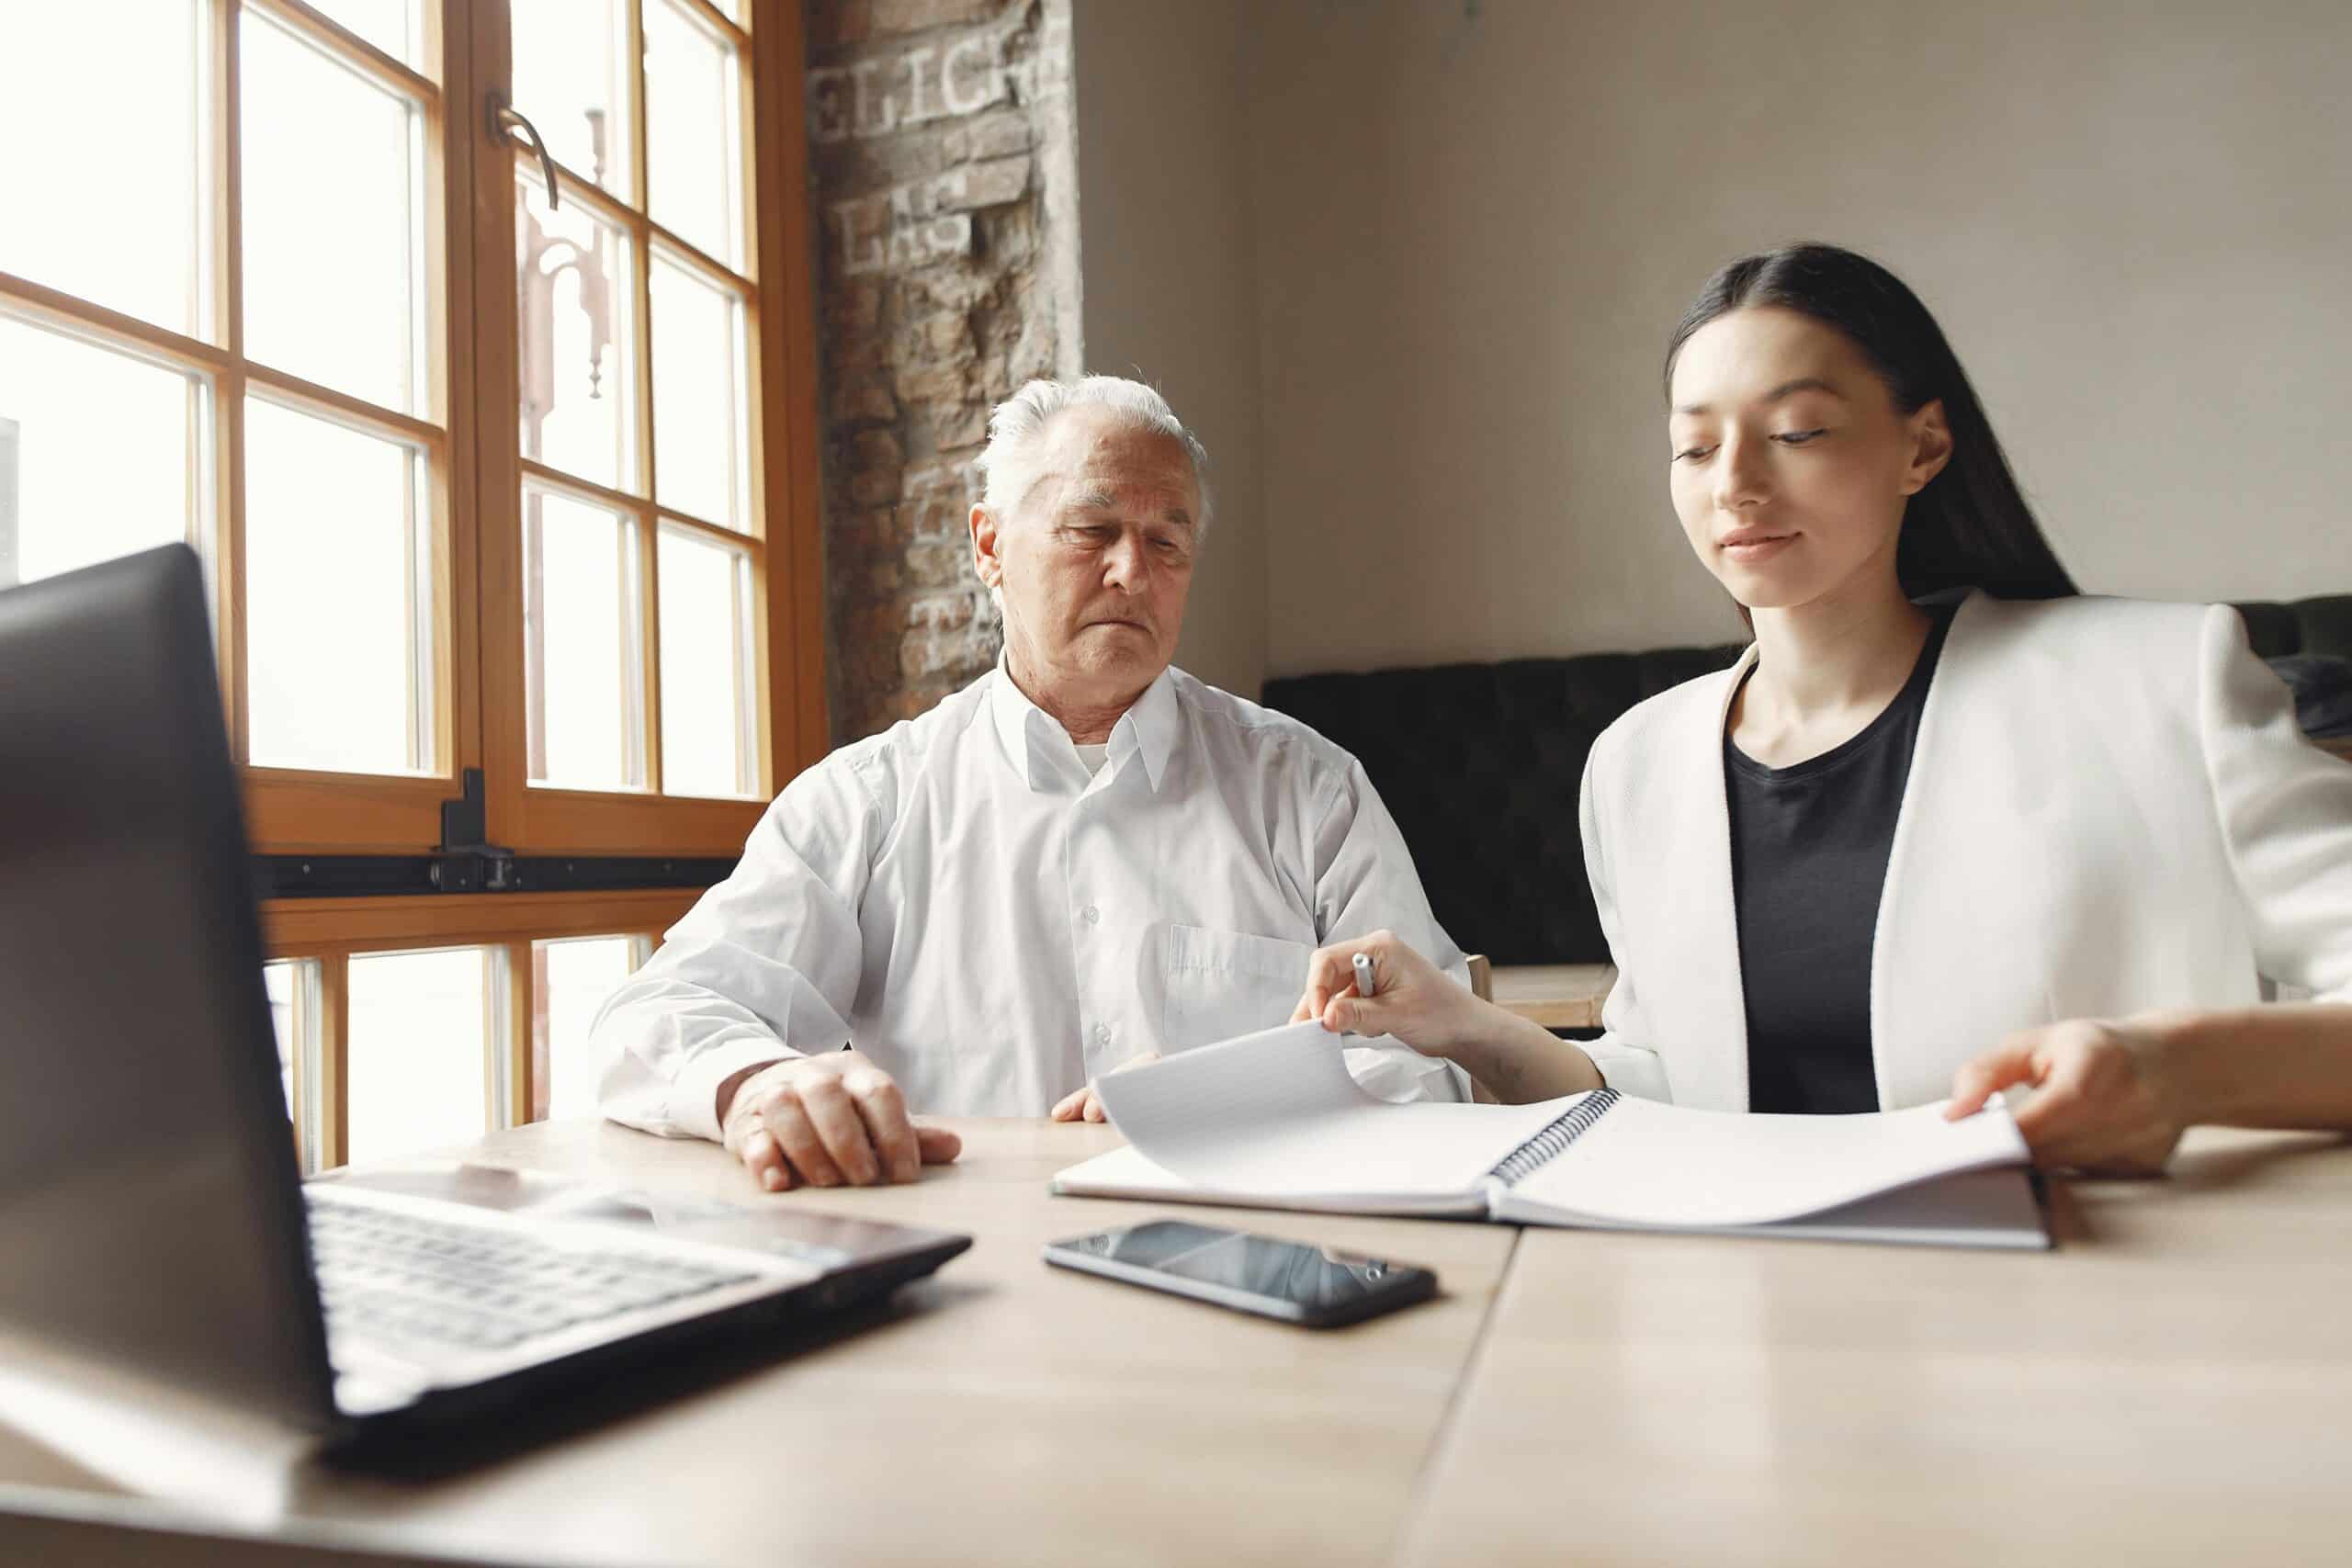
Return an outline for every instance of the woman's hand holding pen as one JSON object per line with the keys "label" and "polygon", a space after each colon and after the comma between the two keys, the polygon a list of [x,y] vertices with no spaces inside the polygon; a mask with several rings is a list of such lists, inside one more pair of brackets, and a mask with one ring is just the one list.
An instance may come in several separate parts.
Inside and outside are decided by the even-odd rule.
{"label": "woman's hand holding pen", "polygon": [[[1451,1060],[1469,1075],[1481,1096],[1516,1104],[1601,1088],[1601,1076],[1582,1050],[1528,1021],[1478,998],[1388,931],[1322,947],[1310,959],[1305,989],[1291,1021],[1318,1021],[1331,1032],[1392,1036],[1421,1053]],[[1367,960],[1370,995],[1358,981],[1357,957]]]}
{"label": "woman's hand holding pen", "polygon": [[[1290,1021],[1321,1021],[1331,1032],[1392,1036],[1428,1055],[1450,1057],[1455,1045],[1476,1027],[1476,1010],[1483,1004],[1392,932],[1382,931],[1320,949],[1310,958],[1305,989]],[[1365,996],[1357,983],[1356,957],[1367,959],[1375,989]]]}

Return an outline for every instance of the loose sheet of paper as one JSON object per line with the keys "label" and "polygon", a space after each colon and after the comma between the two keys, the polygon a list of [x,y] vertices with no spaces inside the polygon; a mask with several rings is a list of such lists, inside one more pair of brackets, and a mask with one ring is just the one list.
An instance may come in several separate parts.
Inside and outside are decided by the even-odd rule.
{"label": "loose sheet of paper", "polygon": [[1765,1224],[1810,1215],[1945,1174],[2025,1162],[2028,1152],[2007,1110],[1996,1106],[1953,1123],[1943,1121],[1941,1103],[1883,1113],[1846,1116],[1798,1116],[1696,1111],[1626,1097],[1564,1151],[1514,1186],[1496,1208],[1500,1217],[1658,1227],[1713,1227]]}
{"label": "loose sheet of paper", "polygon": [[1340,1058],[1345,1041],[1311,1021],[1248,1035],[1104,1077],[1099,1086],[1105,1111],[1134,1148],[1152,1164],[1189,1183],[1221,1193],[1302,1199],[1401,1200],[1424,1210],[1431,1199],[1460,1196],[1464,1212],[1483,1212],[1485,1174],[1561,1111],[1561,1102],[1513,1107],[1434,1103],[1390,1104],[1359,1089]]}

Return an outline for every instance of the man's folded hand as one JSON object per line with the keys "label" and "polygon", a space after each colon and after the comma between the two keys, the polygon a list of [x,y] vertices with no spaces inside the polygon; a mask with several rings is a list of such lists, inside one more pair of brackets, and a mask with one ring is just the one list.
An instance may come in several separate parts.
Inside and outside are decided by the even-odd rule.
{"label": "man's folded hand", "polygon": [[961,1151],[961,1138],[951,1131],[910,1122],[901,1091],[890,1076],[855,1050],[782,1061],[754,1072],[736,1085],[722,1115],[722,1142],[767,1191],[784,1191],[797,1186],[867,1185],[916,1180],[922,1165],[952,1162]]}

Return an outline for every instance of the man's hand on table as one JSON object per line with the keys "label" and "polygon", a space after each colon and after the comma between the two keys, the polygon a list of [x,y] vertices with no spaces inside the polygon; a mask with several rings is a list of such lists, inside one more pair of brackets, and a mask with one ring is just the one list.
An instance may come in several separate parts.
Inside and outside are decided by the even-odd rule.
{"label": "man's hand on table", "polygon": [[[1107,1120],[1095,1082],[1090,1082],[1086,1087],[1065,1097],[1052,1107],[1049,1114],[1053,1121],[1102,1122]],[[1124,1071],[1159,1059],[1159,1052],[1147,1052],[1139,1055],[1120,1065],[1114,1072]]]}
{"label": "man's hand on table", "polygon": [[902,1094],[891,1077],[854,1049],[793,1059],[752,1071],[720,1090],[721,1141],[766,1191],[781,1191],[803,1185],[824,1187],[914,1181],[922,1165],[952,1162],[962,1150],[958,1134],[910,1121]]}

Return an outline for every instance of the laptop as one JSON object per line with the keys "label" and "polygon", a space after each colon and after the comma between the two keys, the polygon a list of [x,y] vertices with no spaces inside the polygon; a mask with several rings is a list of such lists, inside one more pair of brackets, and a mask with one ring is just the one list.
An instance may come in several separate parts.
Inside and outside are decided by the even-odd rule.
{"label": "laptop", "polygon": [[329,1450],[355,1450],[469,1423],[719,1337],[774,1336],[799,1321],[878,1298],[967,1248],[968,1236],[762,1206],[680,1201],[490,1167],[422,1164],[302,1181],[280,1079],[235,774],[227,746],[201,570],[193,552],[175,545],[0,592],[0,1323],[202,1397],[318,1432]]}

